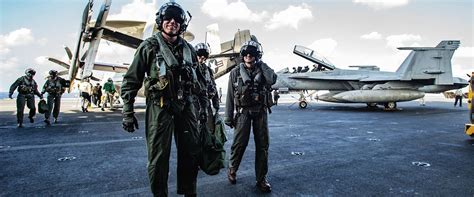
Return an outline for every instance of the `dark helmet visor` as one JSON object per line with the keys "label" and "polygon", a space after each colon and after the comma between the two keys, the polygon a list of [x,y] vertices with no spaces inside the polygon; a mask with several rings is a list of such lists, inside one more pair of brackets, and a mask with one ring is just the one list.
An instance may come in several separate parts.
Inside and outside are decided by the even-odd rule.
{"label": "dark helmet visor", "polygon": [[243,56],[241,57],[248,56],[246,55],[250,54],[250,56],[255,57],[257,57],[259,53],[256,47],[252,46],[245,46],[247,47],[243,50],[242,51],[241,55]]}
{"label": "dark helmet visor", "polygon": [[164,10],[163,20],[169,20],[174,19],[177,23],[182,24],[183,24],[185,19],[185,15],[183,12],[183,10],[178,7],[174,6],[170,6]]}
{"label": "dark helmet visor", "polygon": [[200,49],[196,51],[198,57],[199,56],[203,56],[207,58],[209,57],[209,54],[206,49]]}

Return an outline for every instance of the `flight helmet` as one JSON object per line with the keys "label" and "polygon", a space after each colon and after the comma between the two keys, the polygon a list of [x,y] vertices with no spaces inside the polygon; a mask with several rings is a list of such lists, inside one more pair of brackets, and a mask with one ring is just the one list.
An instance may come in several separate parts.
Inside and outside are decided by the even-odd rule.
{"label": "flight helmet", "polygon": [[54,70],[50,70],[49,73],[50,76],[52,77],[56,77],[58,75],[58,71]]}
{"label": "flight helmet", "polygon": [[36,71],[34,69],[30,68],[29,68],[25,70],[25,75],[28,77],[33,77],[36,73]]}
{"label": "flight helmet", "polygon": [[[185,32],[188,25],[188,21],[184,10],[178,3],[174,2],[168,2],[161,6],[157,13],[156,12],[156,17],[155,21],[158,26],[158,30],[163,31],[163,29],[162,25],[164,20],[168,20],[173,19],[178,23],[180,24],[180,28],[178,32],[178,36],[179,35]],[[175,36],[177,35],[173,35],[171,36]]]}
{"label": "flight helmet", "polygon": [[207,58],[209,57],[210,51],[210,46],[209,48],[208,44],[204,43],[198,43],[195,47],[196,52],[198,56],[205,56]]}
{"label": "flight helmet", "polygon": [[255,57],[257,62],[261,59],[263,54],[263,50],[260,43],[256,42],[257,41],[249,40],[251,41],[246,41],[242,46],[240,50],[240,55],[242,58],[248,54],[252,55],[251,56]]}

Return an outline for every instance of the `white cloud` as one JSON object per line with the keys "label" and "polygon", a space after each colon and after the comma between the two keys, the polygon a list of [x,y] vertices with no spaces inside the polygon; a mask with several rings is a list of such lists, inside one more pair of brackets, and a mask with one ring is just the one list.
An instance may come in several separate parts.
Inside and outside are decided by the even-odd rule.
{"label": "white cloud", "polygon": [[415,42],[421,40],[421,36],[420,35],[406,34],[401,34],[399,35],[391,35],[386,38],[387,42],[387,46],[391,48],[395,49],[398,47],[413,46],[411,47],[418,46],[419,46],[419,44]]}
{"label": "white cloud", "polygon": [[30,29],[25,28],[21,28],[17,30],[15,30],[5,35],[0,35],[0,54],[4,55],[10,52],[10,47],[12,47],[26,45],[34,41],[34,38]]}
{"label": "white cloud", "polygon": [[474,47],[460,47],[455,51],[454,56],[454,57],[467,58],[473,58],[474,56]]}
{"label": "white cloud", "polygon": [[272,30],[272,29],[276,29],[282,27],[288,26],[294,28],[294,29],[298,29],[298,25],[301,20],[314,18],[313,17],[313,16],[309,6],[308,5],[303,3],[301,6],[294,6],[290,5],[287,9],[273,14],[272,19],[271,17],[270,21],[265,24],[265,28]]}
{"label": "white cloud", "polygon": [[48,61],[46,56],[40,56],[35,58],[35,62],[40,65],[46,65],[50,62]]}
{"label": "white cloud", "polygon": [[4,43],[7,46],[18,46],[25,45],[31,43],[34,39],[32,35],[31,30],[26,28],[22,28],[11,32],[4,36],[5,35],[0,35],[0,43]]}
{"label": "white cloud", "polygon": [[48,39],[46,38],[42,38],[38,40],[37,41],[37,42],[39,45],[44,46],[48,43]]}
{"label": "white cloud", "polygon": [[108,41],[102,40],[100,46],[96,59],[96,61],[101,62],[105,62],[118,64],[127,63],[131,63],[133,59],[133,55],[136,49],[132,49],[115,43],[112,43]]}
{"label": "white cloud", "polygon": [[4,59],[0,59],[0,62],[2,66],[0,66],[0,72],[3,73],[10,73],[11,69],[15,69],[17,67],[18,63],[18,58],[14,57],[10,57],[12,58]]}
{"label": "white cloud", "polygon": [[[22,74],[19,68],[18,58],[14,57],[8,58],[9,59],[4,59],[2,58],[4,57],[0,58],[0,73],[3,73],[2,77],[0,77],[0,83],[5,85],[0,86],[0,91],[3,92],[7,92],[10,85],[11,84],[17,79],[17,77],[21,76]],[[9,74],[4,74],[7,73]]]}
{"label": "white cloud", "polygon": [[154,0],[150,3],[146,3],[145,0],[135,0],[131,3],[127,4],[123,6],[118,14],[112,14],[108,16],[108,19],[117,20],[121,19],[132,20],[146,21],[150,19],[150,16],[154,18],[157,10],[156,1],[157,0]]}
{"label": "white cloud", "polygon": [[378,10],[386,9],[403,6],[408,4],[410,0],[353,0],[353,3],[360,4],[368,6],[373,9]]}
{"label": "white cloud", "polygon": [[268,14],[265,10],[259,13],[251,11],[244,2],[240,1],[228,3],[228,0],[206,0],[201,7],[201,11],[206,14],[213,18],[219,18],[227,20],[235,20],[246,21],[259,22],[263,20]]}
{"label": "white cloud", "polygon": [[0,44],[0,55],[4,55],[9,53],[11,51],[8,47],[7,49],[7,46],[1,43]]}
{"label": "white cloud", "polygon": [[314,41],[311,45],[310,45],[307,47],[316,51],[316,53],[317,53],[325,57],[327,57],[331,56],[334,52],[336,47],[337,47],[337,43],[334,39],[330,38],[324,38],[326,39],[322,39]]}
{"label": "white cloud", "polygon": [[362,35],[361,38],[361,39],[370,40],[379,40],[383,37],[382,36],[380,33],[376,32],[370,32],[372,33]]}

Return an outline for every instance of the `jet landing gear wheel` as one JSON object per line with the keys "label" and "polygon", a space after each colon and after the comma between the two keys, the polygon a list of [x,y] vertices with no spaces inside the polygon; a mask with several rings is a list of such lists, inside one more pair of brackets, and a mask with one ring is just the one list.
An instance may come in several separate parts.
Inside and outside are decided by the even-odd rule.
{"label": "jet landing gear wheel", "polygon": [[376,108],[377,107],[377,103],[367,103],[367,107],[372,108]]}
{"label": "jet landing gear wheel", "polygon": [[395,110],[397,106],[396,102],[387,102],[389,103],[385,103],[384,106],[386,110]]}
{"label": "jet landing gear wheel", "polygon": [[303,109],[307,107],[307,105],[306,101],[300,101],[299,103],[299,107]]}

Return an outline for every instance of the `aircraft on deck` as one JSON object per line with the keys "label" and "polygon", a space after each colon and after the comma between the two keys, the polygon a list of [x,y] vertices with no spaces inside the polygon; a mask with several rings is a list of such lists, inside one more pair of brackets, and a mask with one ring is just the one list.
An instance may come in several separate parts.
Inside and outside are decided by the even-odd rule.
{"label": "aircraft on deck", "polygon": [[[102,80],[92,75],[94,70],[117,73],[112,77],[117,90],[120,90],[122,80],[122,76],[128,69],[129,63],[117,64],[99,62],[95,62],[101,38],[130,48],[136,49],[143,40],[150,37],[158,31],[155,20],[147,21],[115,20],[107,20],[108,13],[111,5],[111,0],[105,0],[100,9],[96,20],[92,22],[91,18],[93,10],[93,0],[89,1],[84,9],[79,33],[74,52],[67,47],[65,49],[69,59],[69,63],[67,63],[52,57],[47,57],[48,60],[61,66],[67,69],[59,72],[60,76],[68,74],[67,78],[70,82],[69,92],[73,89],[75,80],[81,80],[87,78],[98,81]],[[240,59],[234,57],[238,57],[241,44],[251,39],[256,39],[248,30],[238,31],[235,35],[234,39],[221,44],[217,35],[218,30],[206,32],[206,40],[209,40],[211,45],[216,46],[209,58],[215,72],[213,77],[217,78],[225,74],[238,64]],[[181,36],[189,42],[193,40],[195,35],[188,31]],[[144,92],[142,88],[137,95],[144,97]],[[190,19],[192,18],[191,14],[188,12]]]}
{"label": "aircraft on deck", "polygon": [[[454,40],[441,41],[436,47],[400,47],[399,50],[411,50],[411,52],[400,66],[396,72],[391,72],[379,71],[378,66],[353,66],[359,70],[339,69],[331,63],[325,59],[320,57],[314,50],[302,46],[296,45],[293,52],[298,55],[318,65],[323,71],[301,72],[290,73],[288,69],[284,69],[278,72],[278,78],[276,83],[272,88],[282,91],[303,90],[329,90],[329,93],[318,95],[318,99],[323,101],[341,103],[366,103],[370,107],[375,107],[382,104],[386,109],[395,109],[398,102],[414,100],[424,97],[425,93],[438,93],[454,89],[463,88],[469,84],[466,80],[452,76],[452,72],[451,59],[455,50],[460,46],[460,41]],[[301,99],[298,105],[302,108],[306,108],[307,104],[305,100]]]}

